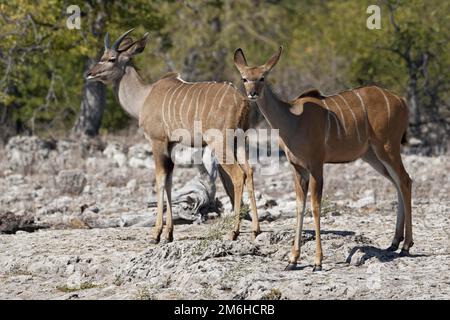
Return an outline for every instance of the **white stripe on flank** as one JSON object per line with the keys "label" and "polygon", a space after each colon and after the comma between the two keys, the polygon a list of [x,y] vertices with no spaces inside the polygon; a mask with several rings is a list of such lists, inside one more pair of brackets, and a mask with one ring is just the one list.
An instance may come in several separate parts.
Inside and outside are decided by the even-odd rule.
{"label": "white stripe on flank", "polygon": [[176,105],[173,105],[172,107],[172,100],[174,96],[177,92],[178,90],[184,86],[184,83],[181,83],[172,93],[172,94],[168,102],[169,114],[169,123],[171,123],[173,122],[172,115],[172,109],[175,109]]}
{"label": "white stripe on flank", "polygon": [[208,93],[212,86],[213,88],[214,84],[210,84],[206,90],[205,94],[205,98],[202,105],[202,109],[198,115],[199,117],[199,121],[203,121],[202,119],[203,109],[204,111],[205,107],[207,104],[206,102],[208,97]]}
{"label": "white stripe on flank", "polygon": [[338,109],[342,119],[342,123],[344,131],[344,134],[347,135],[346,128],[345,119],[342,111],[340,106],[337,103],[335,99],[330,96],[329,98],[332,100]]}
{"label": "white stripe on flank", "polygon": [[[188,123],[188,126],[187,124],[186,128],[189,128],[189,119],[189,115],[191,111],[192,102],[194,101],[195,94],[195,90],[191,95],[189,100],[189,104],[187,108],[186,115],[186,119]],[[193,85],[192,83],[192,88],[194,88],[196,84],[195,82]],[[187,92],[186,95],[187,97]]]}
{"label": "white stripe on flank", "polygon": [[[192,96],[192,99],[189,104],[188,113],[188,121],[192,110],[192,107],[190,107],[194,105],[193,101],[197,99],[197,105],[198,103],[198,98],[201,92],[202,92],[201,87],[200,88],[196,88]],[[192,117],[192,123],[191,121],[190,125],[193,125],[195,120],[195,112]],[[197,94],[197,97],[195,97],[195,94]]]}
{"label": "white stripe on flank", "polygon": [[[206,118],[206,121],[209,121],[209,118],[211,114],[215,109],[215,111],[219,111],[220,105],[229,87],[228,85],[225,85],[222,87],[218,89],[212,101],[211,106],[211,107]],[[215,101],[218,96],[219,93],[224,86],[225,87],[225,89],[219,102],[216,107],[215,102]]]}
{"label": "white stripe on flank", "polygon": [[165,102],[168,95],[170,91],[174,90],[175,87],[170,87],[166,92],[163,99],[162,106],[162,116],[163,124],[166,128],[167,132],[169,132],[169,128],[170,129],[166,120],[165,114],[166,112]]}
{"label": "white stripe on flank", "polygon": [[333,112],[331,110],[326,102],[325,98],[324,100],[322,100],[324,103],[326,107],[329,112],[329,116],[331,114],[334,118],[336,123],[337,129],[337,134],[339,140],[340,138],[340,124],[338,119],[337,118],[336,114]]}
{"label": "white stripe on flank", "polygon": [[207,113],[205,117],[203,114],[205,111],[205,109],[202,110],[202,119],[206,119],[205,120],[207,123],[210,114],[214,107],[215,108],[216,108],[216,104],[215,103],[216,99],[219,94],[220,90],[222,90],[223,87],[222,86],[217,89],[216,93],[213,98],[210,105],[209,109],[209,111],[207,107],[206,110]]}
{"label": "white stripe on flank", "polygon": [[189,99],[189,103],[184,114],[184,116],[186,117],[181,117],[181,121],[184,128],[189,128],[188,124],[187,126],[184,120],[183,122],[183,118],[187,121],[186,122],[189,122],[188,116],[190,109],[191,103],[193,99],[193,95],[195,94],[190,95],[191,90],[194,88],[195,84],[191,84],[191,86],[186,93],[186,94],[182,102],[182,105],[184,105],[185,101],[189,95],[190,101]]}
{"label": "white stripe on flank", "polygon": [[351,113],[354,120],[356,130],[359,143],[360,141],[361,143],[361,139],[359,131],[359,127],[357,121],[356,116],[354,112],[344,97],[340,94],[337,95],[343,100],[345,105],[347,106]]}
{"label": "white stripe on flank", "polygon": [[[183,104],[177,104],[177,102],[179,99],[180,95],[188,85],[186,86],[184,86],[178,93],[173,103],[174,105],[174,112],[173,110],[174,116],[173,121],[177,128],[182,128],[183,126],[181,122],[181,112],[183,108]],[[176,116],[177,112],[177,106],[178,108],[178,113],[180,120],[180,122],[178,122]],[[189,87],[188,89],[190,89]]]}
{"label": "white stripe on flank", "polygon": [[387,124],[389,129],[390,115],[391,111],[390,108],[390,104],[387,97],[382,89],[378,87],[375,87],[377,90],[381,92],[386,102],[387,111],[388,119]]}
{"label": "white stripe on flank", "polygon": [[403,102],[401,97],[400,97],[395,93],[389,90],[385,89],[382,90],[386,91],[393,96],[399,101],[402,106],[403,104]]}
{"label": "white stripe on flank", "polygon": [[235,92],[233,93],[234,105],[237,106],[238,104],[238,102],[236,98],[236,93]]}
{"label": "white stripe on flank", "polygon": [[402,106],[403,104],[403,99],[395,94],[393,93],[390,94],[392,95],[399,101]]}
{"label": "white stripe on flank", "polygon": [[202,92],[203,94],[204,90],[203,88],[200,88],[199,92],[197,96],[196,102],[196,106],[194,116],[194,121],[195,121],[199,120],[197,118],[198,112],[199,102],[199,98]]}
{"label": "white stripe on flank", "polygon": [[218,108],[220,108],[223,102],[223,100],[226,95],[228,91],[231,87],[230,85],[226,85],[226,87],[227,87],[222,96],[220,100],[219,101]]}
{"label": "white stripe on flank", "polygon": [[360,100],[364,115],[365,121],[366,136],[368,136],[368,125],[367,112],[366,107],[362,98],[359,93],[360,92],[355,92],[353,89],[352,91],[359,99]]}
{"label": "white stripe on flank", "polygon": [[403,105],[403,101],[402,98],[393,93],[390,94],[392,95],[399,101],[401,105]]}

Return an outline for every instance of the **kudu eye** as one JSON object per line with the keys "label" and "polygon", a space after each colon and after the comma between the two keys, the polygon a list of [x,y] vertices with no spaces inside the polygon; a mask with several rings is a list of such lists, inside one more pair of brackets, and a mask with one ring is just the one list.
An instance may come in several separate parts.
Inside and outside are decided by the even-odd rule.
{"label": "kudu eye", "polygon": [[116,58],[111,58],[107,61],[110,62],[114,63],[116,60]]}
{"label": "kudu eye", "polygon": [[245,78],[242,78],[242,81],[245,83],[249,81]]}
{"label": "kudu eye", "polygon": [[258,80],[261,82],[264,82],[264,77],[262,77]]}

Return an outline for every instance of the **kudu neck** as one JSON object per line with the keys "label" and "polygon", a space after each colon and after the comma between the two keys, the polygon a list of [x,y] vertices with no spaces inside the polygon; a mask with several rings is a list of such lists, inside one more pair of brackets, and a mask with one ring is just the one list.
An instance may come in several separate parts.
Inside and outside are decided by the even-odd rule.
{"label": "kudu neck", "polygon": [[121,106],[126,112],[136,119],[139,119],[141,108],[149,94],[152,88],[152,85],[145,84],[144,82],[134,67],[131,64],[126,66],[124,72],[123,76],[114,82],[114,90]]}
{"label": "kudu neck", "polygon": [[269,85],[265,85],[259,98],[257,101],[257,103],[261,112],[268,122],[273,129],[278,129],[281,136],[289,134],[287,130],[290,126],[290,124],[293,120],[293,116],[290,110],[291,105],[288,103],[280,99],[272,90]]}

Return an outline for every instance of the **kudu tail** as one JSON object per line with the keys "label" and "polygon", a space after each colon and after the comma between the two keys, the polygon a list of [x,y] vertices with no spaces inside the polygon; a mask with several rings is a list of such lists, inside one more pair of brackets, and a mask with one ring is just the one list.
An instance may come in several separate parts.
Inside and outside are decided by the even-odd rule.
{"label": "kudu tail", "polygon": [[[402,136],[401,140],[401,144],[404,145],[408,143],[408,129],[406,129]],[[401,96],[401,100],[404,106],[408,113],[407,119],[408,123],[408,126],[406,127],[409,127],[409,109],[405,99],[402,97]]]}

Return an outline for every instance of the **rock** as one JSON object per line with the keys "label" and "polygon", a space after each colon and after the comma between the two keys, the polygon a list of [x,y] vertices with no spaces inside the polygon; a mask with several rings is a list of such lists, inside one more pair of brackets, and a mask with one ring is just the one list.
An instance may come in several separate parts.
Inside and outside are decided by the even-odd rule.
{"label": "rock", "polygon": [[103,153],[106,157],[114,160],[118,167],[122,167],[126,165],[127,161],[127,157],[125,153],[126,151],[125,146],[118,142],[112,142],[107,145],[103,152]]}
{"label": "rock", "polygon": [[365,253],[360,249],[357,250],[357,251],[352,254],[350,261],[350,265],[357,266],[359,266],[363,264],[365,260],[364,257],[365,257]]}
{"label": "rock", "polygon": [[0,234],[12,234],[18,232],[19,230],[23,230],[29,232],[35,231],[41,227],[35,224],[33,217],[16,215],[11,212],[7,212],[0,215]]}
{"label": "rock", "polygon": [[272,199],[268,200],[267,200],[264,205],[265,210],[266,209],[269,209],[273,207],[278,205],[276,201]]}
{"label": "rock", "polygon": [[21,185],[25,183],[25,179],[24,179],[23,175],[19,174],[12,174],[8,176],[7,177],[7,181],[9,185],[14,186]]}
{"label": "rock", "polygon": [[76,271],[68,278],[66,284],[66,288],[69,290],[79,290],[81,287],[82,283],[82,279],[81,275],[79,271]]}
{"label": "rock", "polygon": [[137,181],[136,179],[132,179],[129,181],[128,182],[126,186],[131,191],[135,191],[137,188]]}
{"label": "rock", "polygon": [[151,148],[149,144],[137,144],[132,146],[131,146],[128,151],[128,165],[133,168],[154,168],[154,164],[151,158],[152,154]]}
{"label": "rock", "polygon": [[121,153],[118,153],[113,156],[113,158],[114,160],[118,166],[119,167],[124,167],[127,163],[127,158],[125,154]]}
{"label": "rock", "polygon": [[61,193],[73,194],[76,195],[81,194],[87,182],[87,180],[84,172],[80,170],[74,169],[72,170],[64,170],[59,172],[57,179],[58,186]]}
{"label": "rock", "polygon": [[[212,261],[220,257],[231,257],[254,256],[255,258],[260,255],[258,248],[248,241],[242,242],[214,240],[209,241],[207,245],[193,241],[187,241],[180,242],[175,242],[162,246],[151,248],[140,254],[123,267],[122,271],[119,273],[122,278],[129,281],[139,279],[143,280],[153,278],[159,274],[158,270],[165,269],[172,273],[185,273],[197,269],[198,266],[203,266],[205,261],[211,260]],[[220,272],[212,277],[220,277]]]}
{"label": "rock", "polygon": [[355,202],[350,203],[349,206],[353,208],[362,208],[376,203],[375,193],[374,190],[369,189],[364,192],[364,196],[357,201]]}
{"label": "rock", "polygon": [[417,146],[421,145],[424,143],[421,140],[414,137],[412,137],[408,139],[408,143],[409,145],[414,147]]}
{"label": "rock", "polygon": [[26,173],[30,173],[42,161],[48,158],[51,151],[55,149],[55,145],[48,141],[43,140],[35,136],[27,137],[29,136],[15,136],[9,140],[5,148],[6,154],[10,169],[16,171],[23,171]]}

